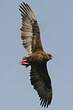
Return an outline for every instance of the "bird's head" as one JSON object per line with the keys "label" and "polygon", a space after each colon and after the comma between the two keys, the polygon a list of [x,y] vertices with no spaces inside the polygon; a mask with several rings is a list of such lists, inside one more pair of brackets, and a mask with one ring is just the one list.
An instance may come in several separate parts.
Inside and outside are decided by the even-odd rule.
{"label": "bird's head", "polygon": [[51,54],[47,53],[48,59],[48,60],[52,60],[53,56]]}

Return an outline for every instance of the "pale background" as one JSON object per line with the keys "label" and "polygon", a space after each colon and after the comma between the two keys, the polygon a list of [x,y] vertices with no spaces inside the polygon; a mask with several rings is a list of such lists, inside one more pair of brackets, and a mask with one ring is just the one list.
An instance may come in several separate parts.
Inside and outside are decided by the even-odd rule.
{"label": "pale background", "polygon": [[[41,31],[41,37],[44,49],[51,52],[54,56],[53,60],[52,61],[48,63],[48,68],[50,76],[52,81],[53,91],[53,98],[52,103],[47,110],[72,110],[73,108],[73,0],[26,0],[27,3],[31,5],[37,17]],[[39,104],[39,99],[37,93],[33,89],[30,83],[30,81],[29,72],[30,68],[27,69],[19,64],[20,59],[24,56],[25,52],[25,51],[22,45],[20,37],[20,31],[19,29],[21,24],[21,19],[19,11],[19,4],[23,1],[21,0],[0,0],[0,110],[44,110]]]}

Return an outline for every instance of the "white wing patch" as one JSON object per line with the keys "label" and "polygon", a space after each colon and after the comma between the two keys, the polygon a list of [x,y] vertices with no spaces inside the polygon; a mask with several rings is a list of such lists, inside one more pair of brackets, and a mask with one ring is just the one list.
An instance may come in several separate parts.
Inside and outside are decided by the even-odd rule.
{"label": "white wing patch", "polygon": [[32,52],[32,39],[33,35],[32,22],[33,24],[35,19],[36,21],[36,18],[33,12],[29,6],[23,2],[23,5],[21,2],[20,9],[22,18],[22,22],[21,33],[21,40],[22,38],[24,48],[27,49],[28,54],[29,56]]}
{"label": "white wing patch", "polygon": [[23,42],[24,47],[27,49],[28,53],[29,56],[32,52],[32,34],[33,36],[32,31],[32,25],[30,24],[30,20],[27,18],[25,18],[25,22],[22,23],[23,32],[22,30],[21,33],[21,34]]}
{"label": "white wing patch", "polygon": [[30,36],[31,35],[33,34],[29,32],[22,32],[21,32],[23,36],[24,34],[25,39],[23,39],[23,44],[24,48],[26,48],[28,52],[28,54],[29,56],[32,52],[32,47],[31,43],[32,45],[32,40]]}

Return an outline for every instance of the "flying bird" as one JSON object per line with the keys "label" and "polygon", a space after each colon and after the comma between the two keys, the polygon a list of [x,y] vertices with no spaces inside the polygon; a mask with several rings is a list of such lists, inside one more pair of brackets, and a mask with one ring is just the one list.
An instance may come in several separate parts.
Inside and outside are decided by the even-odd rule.
{"label": "flying bird", "polygon": [[22,23],[21,30],[20,28],[21,32],[21,37],[23,44],[24,48],[27,50],[28,54],[28,56],[22,58],[21,64],[27,67],[30,66],[31,66],[30,76],[30,80],[33,87],[37,92],[39,97],[40,97],[40,105],[43,107],[48,107],[49,104],[50,106],[52,99],[52,86],[50,77],[47,70],[47,62],[52,59],[52,55],[50,53],[46,53],[43,49],[40,37],[40,31],[38,23],[35,15],[33,11],[30,6],[26,3],[22,2],[24,3],[22,3],[18,6],[20,7],[19,9],[21,13]]}

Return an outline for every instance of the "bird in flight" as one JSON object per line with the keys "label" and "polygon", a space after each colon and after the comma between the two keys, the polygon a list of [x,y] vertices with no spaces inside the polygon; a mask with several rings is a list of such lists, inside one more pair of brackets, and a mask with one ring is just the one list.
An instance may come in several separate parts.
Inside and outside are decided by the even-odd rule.
{"label": "bird in flight", "polygon": [[43,49],[40,37],[40,31],[38,23],[35,15],[33,11],[30,6],[26,3],[22,2],[24,3],[22,3],[19,5],[19,9],[21,13],[22,23],[21,30],[20,28],[21,32],[21,37],[23,44],[24,48],[27,50],[28,54],[28,56],[22,58],[21,65],[24,65],[26,67],[31,66],[30,77],[31,84],[36,91],[37,91],[38,95],[40,98],[40,104],[42,107],[46,107],[47,108],[49,104],[50,106],[52,99],[52,86],[50,77],[47,70],[47,62],[52,59],[52,55],[50,53],[46,53]]}

